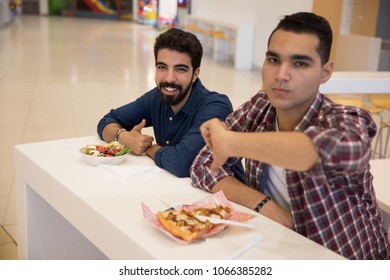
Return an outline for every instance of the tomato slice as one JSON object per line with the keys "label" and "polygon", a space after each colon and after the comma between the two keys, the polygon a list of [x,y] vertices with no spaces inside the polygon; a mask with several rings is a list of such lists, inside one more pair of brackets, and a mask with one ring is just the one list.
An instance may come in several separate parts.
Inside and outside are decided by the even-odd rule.
{"label": "tomato slice", "polygon": [[122,150],[122,148],[114,148],[109,151],[110,152],[113,154],[115,154]]}
{"label": "tomato slice", "polygon": [[102,153],[106,153],[108,149],[106,146],[98,145],[96,145],[96,150]]}

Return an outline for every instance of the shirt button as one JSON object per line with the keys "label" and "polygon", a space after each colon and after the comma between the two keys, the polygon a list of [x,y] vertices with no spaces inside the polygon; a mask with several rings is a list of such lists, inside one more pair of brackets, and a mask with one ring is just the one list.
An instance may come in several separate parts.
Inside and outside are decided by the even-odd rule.
{"label": "shirt button", "polygon": [[171,117],[169,117],[169,121],[172,121],[174,119]]}
{"label": "shirt button", "polygon": [[169,144],[171,142],[168,140],[164,143]]}
{"label": "shirt button", "polygon": [[267,176],[267,173],[265,172],[263,172],[263,176]]}

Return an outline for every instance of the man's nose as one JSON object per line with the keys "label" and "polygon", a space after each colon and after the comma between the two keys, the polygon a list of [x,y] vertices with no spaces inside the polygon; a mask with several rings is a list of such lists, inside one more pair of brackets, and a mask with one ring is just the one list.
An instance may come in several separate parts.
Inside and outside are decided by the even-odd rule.
{"label": "man's nose", "polygon": [[174,70],[175,69],[168,69],[166,73],[166,79],[168,82],[172,82],[176,81],[176,74]]}
{"label": "man's nose", "polygon": [[276,80],[279,81],[285,81],[289,80],[290,75],[290,71],[289,66],[287,63],[282,63],[278,68],[277,72],[276,73]]}

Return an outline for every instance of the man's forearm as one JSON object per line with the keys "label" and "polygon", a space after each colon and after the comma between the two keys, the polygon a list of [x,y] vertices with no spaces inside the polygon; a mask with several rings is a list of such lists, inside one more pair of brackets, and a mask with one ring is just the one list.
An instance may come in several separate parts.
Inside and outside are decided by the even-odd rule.
{"label": "man's forearm", "polygon": [[105,126],[102,132],[102,136],[104,141],[109,142],[114,141],[114,138],[117,131],[122,128],[119,124],[115,123],[109,123],[109,124]]}
{"label": "man's forearm", "polygon": [[155,154],[157,151],[157,150],[161,148],[161,146],[156,144],[154,144],[148,148],[145,152],[146,155],[153,159],[155,158]]}
{"label": "man's forearm", "polygon": [[319,155],[314,145],[308,136],[301,132],[277,132],[247,133],[235,132],[233,137],[229,137],[228,141],[232,144],[229,151],[236,154],[229,156],[234,156],[250,158],[289,169],[299,171],[306,171],[312,167],[318,159]]}
{"label": "man's forearm", "polygon": [[[221,180],[213,187],[212,192],[214,193],[221,190],[225,193],[224,194],[229,200],[254,210],[259,203],[266,197],[266,195],[252,188],[247,186],[235,178],[233,177],[226,177]],[[293,230],[293,224],[291,214],[282,208],[274,201],[270,200],[260,209],[259,213]]]}
{"label": "man's forearm", "polygon": [[212,192],[214,193],[222,190],[227,198],[230,200],[247,207],[253,210],[259,202],[265,198],[265,195],[258,191],[254,189],[247,186],[234,177],[230,176],[224,178],[217,182],[217,184],[212,188]]}

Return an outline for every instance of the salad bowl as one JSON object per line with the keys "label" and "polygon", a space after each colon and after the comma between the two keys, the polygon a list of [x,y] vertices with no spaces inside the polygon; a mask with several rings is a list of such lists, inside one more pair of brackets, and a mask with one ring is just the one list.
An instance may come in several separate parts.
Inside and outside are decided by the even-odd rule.
{"label": "salad bowl", "polygon": [[120,164],[124,161],[129,150],[126,146],[124,146],[117,142],[111,142],[105,145],[99,144],[89,144],[80,149],[80,153],[82,154],[82,157],[85,162],[90,165],[97,166],[102,164],[111,165],[116,165]]}

